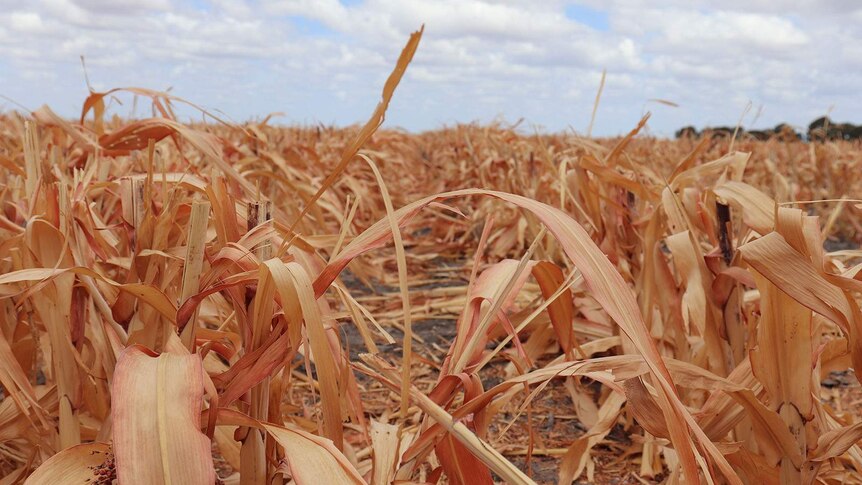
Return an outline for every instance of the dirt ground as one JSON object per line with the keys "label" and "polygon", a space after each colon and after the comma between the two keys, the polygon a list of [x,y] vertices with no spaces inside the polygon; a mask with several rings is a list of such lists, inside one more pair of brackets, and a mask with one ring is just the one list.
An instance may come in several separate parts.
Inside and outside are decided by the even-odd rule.
{"label": "dirt ground", "polygon": [[[559,380],[555,380],[532,402],[530,415],[521,414],[504,434],[501,429],[515,416],[512,412],[502,412],[490,428],[488,438],[492,445],[540,484],[557,484],[561,456],[575,439],[589,430],[576,417],[570,396]],[[639,477],[640,457],[626,454],[631,444],[630,436],[640,434],[638,424],[634,422],[627,428],[619,422],[604,441],[592,450],[596,465],[594,481],[589,483],[583,474],[577,484],[591,483],[620,485],[661,483],[665,475],[649,478]],[[456,314],[445,314],[440,318],[425,318],[414,321],[412,326],[416,339],[414,350],[418,364],[414,370],[415,385],[429,390],[437,380],[436,367],[442,362],[456,334]],[[822,383],[820,398],[838,412],[862,413],[862,388],[852,371],[832,372]],[[394,401],[388,390],[372,379],[357,373],[367,413],[376,418],[391,416]],[[348,270],[341,279],[356,299],[373,298],[401,303],[398,288],[373,282],[369,287],[357,280]],[[343,344],[347,346],[352,361],[359,361],[359,354],[366,351],[360,334],[350,320],[342,320],[340,327]],[[505,361],[492,361],[480,374],[484,388],[488,389],[505,380]],[[397,366],[401,356],[401,330],[386,328],[397,341],[393,344],[378,344],[383,357]],[[464,286],[468,281],[454,272],[422,286],[410,289],[456,288]],[[223,478],[234,472],[214,449],[218,474]],[[856,248],[855,243],[827,242],[827,250]],[[362,446],[360,433],[353,433],[347,437]],[[529,457],[528,445],[532,428],[533,452]]]}
{"label": "dirt ground", "polygon": [[[573,413],[574,404],[560,381],[554,381],[533,401],[530,427],[525,416],[520,416],[504,436],[495,435],[502,425],[511,419],[511,414],[503,413],[491,428],[492,444],[539,484],[557,484],[561,456],[576,438],[583,435],[587,429]],[[626,429],[619,423],[604,442],[592,450],[596,461],[595,482],[587,482],[584,474],[576,484],[596,483],[617,485],[661,483],[664,475],[648,478],[639,476],[640,461],[638,456],[623,456],[631,443],[629,435],[639,432],[635,421],[633,429]],[[415,321],[412,326],[414,332],[424,344],[414,345],[414,352],[432,362],[441,362],[455,335],[455,316],[443,319],[426,319]],[[862,388],[852,371],[834,372],[822,382],[821,399],[839,412],[862,413]],[[355,279],[347,272],[343,280],[350,290],[360,295],[387,295],[399,302],[398,288],[375,284],[370,288]],[[352,359],[358,358],[358,354],[364,351],[362,340],[354,325],[346,322],[341,328]],[[504,361],[492,361],[481,377],[486,390],[504,380]],[[379,346],[385,358],[395,363],[400,359],[402,333],[396,329],[388,329],[396,340],[396,344]],[[825,244],[827,251],[858,248],[857,244],[838,241],[829,241]],[[444,279],[428,287],[452,287],[467,284],[465,279]],[[534,430],[534,447],[537,451],[531,456],[527,468],[526,445],[530,436],[529,428]],[[427,367],[419,380],[430,387],[436,377],[436,373]],[[362,384],[370,390],[380,385],[363,378]],[[385,411],[392,403],[382,404]],[[374,413],[373,404],[368,410]]]}

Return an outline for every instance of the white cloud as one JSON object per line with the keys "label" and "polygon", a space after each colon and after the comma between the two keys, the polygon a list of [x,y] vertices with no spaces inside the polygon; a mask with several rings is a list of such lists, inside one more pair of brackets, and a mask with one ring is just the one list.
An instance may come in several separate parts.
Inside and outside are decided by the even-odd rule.
{"label": "white cloud", "polygon": [[[609,71],[595,132],[609,134],[626,132],[647,108],[655,111],[650,125],[655,133],[668,134],[683,124],[734,124],[749,100],[764,107],[761,126],[786,121],[802,125],[835,104],[835,118],[851,119],[862,111],[862,100],[855,94],[862,77],[862,4],[849,0],[728,0],[718,3],[701,0],[670,0],[659,6],[648,0],[585,0],[574,3],[561,0],[367,0],[345,4],[337,0],[35,0],[31,2],[0,0],[0,92],[33,108],[46,101],[64,114],[73,115],[86,93],[78,55],[85,55],[91,81],[103,88],[136,84],[161,89],[174,86],[176,94],[224,111],[238,119],[280,110],[288,113],[287,121],[351,123],[365,119],[379,98],[380,88],[410,32],[425,24],[425,37],[391,107],[388,122],[419,130],[457,121],[490,120],[500,114],[557,129],[586,127],[602,69]],[[682,105],[677,110],[647,102],[652,98],[670,99]]]}
{"label": "white cloud", "polygon": [[10,27],[14,31],[25,34],[35,34],[37,35],[45,32],[45,27],[39,14],[32,12],[21,12],[17,11],[9,14]]}
{"label": "white cloud", "polygon": [[[340,30],[346,30],[349,26],[351,20],[347,8],[337,0],[263,0],[263,4],[265,11],[272,13],[285,15],[300,16],[320,21],[332,28]],[[361,21],[362,19],[353,19]]]}
{"label": "white cloud", "polygon": [[119,13],[138,12],[148,10],[167,10],[171,7],[170,0],[71,0],[71,3],[82,9],[92,13],[97,13],[110,12]]}

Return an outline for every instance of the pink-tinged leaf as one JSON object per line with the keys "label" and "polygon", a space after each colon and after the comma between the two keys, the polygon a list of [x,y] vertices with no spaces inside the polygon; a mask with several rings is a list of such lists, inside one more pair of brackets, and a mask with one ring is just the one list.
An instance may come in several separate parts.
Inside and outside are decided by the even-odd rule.
{"label": "pink-tinged leaf", "polygon": [[166,353],[157,356],[141,346],[131,346],[120,355],[113,379],[112,412],[113,428],[113,444],[119,481],[122,485],[147,484],[190,484],[212,485],[216,481],[210,442],[198,428],[204,389],[202,364],[199,355],[178,355]]}

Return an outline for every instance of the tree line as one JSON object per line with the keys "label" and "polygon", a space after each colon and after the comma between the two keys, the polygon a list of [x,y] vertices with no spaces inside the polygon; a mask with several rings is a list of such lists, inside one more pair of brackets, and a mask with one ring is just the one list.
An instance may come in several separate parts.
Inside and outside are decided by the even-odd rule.
{"label": "tree line", "polygon": [[[787,141],[795,139],[813,141],[836,140],[855,140],[862,139],[862,125],[855,125],[847,122],[839,123],[833,121],[828,117],[824,116],[816,119],[808,125],[807,131],[799,132],[790,125],[785,123],[778,124],[773,129],[757,130],[747,130],[740,126],[738,136],[742,137],[747,136],[759,140],[765,140],[776,138]],[[710,136],[716,138],[731,137],[736,130],[735,127],[722,126],[716,127],[706,127],[699,131],[693,126],[686,126],[676,131],[674,136],[678,139],[685,138],[697,138],[705,136]]]}

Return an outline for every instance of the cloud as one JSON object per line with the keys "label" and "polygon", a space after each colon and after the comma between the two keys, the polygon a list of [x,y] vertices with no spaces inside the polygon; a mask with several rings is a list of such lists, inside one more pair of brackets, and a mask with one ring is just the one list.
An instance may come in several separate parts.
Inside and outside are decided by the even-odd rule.
{"label": "cloud", "polygon": [[[762,126],[787,121],[802,126],[834,105],[833,117],[851,120],[862,108],[856,89],[862,79],[862,4],[849,0],[727,0],[718,4],[701,0],[670,0],[659,6],[648,0],[529,1],[525,0],[370,0],[343,2],[336,0],[35,0],[31,2],[0,1],[0,92],[34,109],[45,101],[64,115],[74,116],[87,92],[79,56],[86,56],[89,77],[96,88],[137,85],[159,89],[173,88],[175,94],[242,119],[277,111],[288,113],[284,122],[348,124],[364,120],[378,101],[380,89],[410,32],[425,24],[426,32],[415,58],[393,101],[386,123],[420,131],[446,123],[524,118],[552,130],[586,128],[603,68],[609,72],[593,133],[616,134],[629,130],[647,109],[655,111],[649,125],[653,133],[668,135],[684,124],[734,124],[750,101],[764,109],[757,123]],[[655,97],[680,103],[677,109],[649,102]],[[129,114],[132,104],[126,103],[119,113]]]}
{"label": "cloud", "polygon": [[132,12],[137,13],[148,10],[168,10],[171,5],[169,0],[70,0],[70,3],[81,9],[90,13],[100,13],[109,12],[122,14]]}

